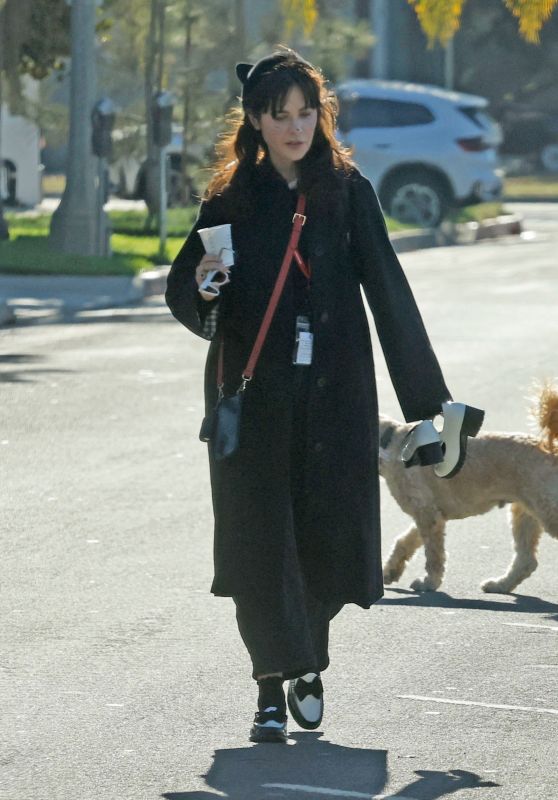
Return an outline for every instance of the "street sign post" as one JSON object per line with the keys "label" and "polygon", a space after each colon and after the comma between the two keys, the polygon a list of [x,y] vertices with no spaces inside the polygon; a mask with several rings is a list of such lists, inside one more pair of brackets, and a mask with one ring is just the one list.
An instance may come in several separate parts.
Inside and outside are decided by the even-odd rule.
{"label": "street sign post", "polygon": [[172,138],[172,121],[174,98],[169,92],[161,91],[154,95],[152,106],[153,130],[154,141],[159,150],[159,258],[163,258],[165,254],[167,233],[167,200],[168,192],[167,147],[170,143]]}
{"label": "street sign post", "polygon": [[100,100],[94,105],[91,116],[92,126],[92,152],[98,159],[97,182],[97,254],[107,256],[111,255],[110,238],[111,229],[110,219],[104,212],[103,208],[108,199],[109,191],[108,168],[108,160],[112,153],[112,133],[115,117],[115,109],[113,101],[106,97]]}

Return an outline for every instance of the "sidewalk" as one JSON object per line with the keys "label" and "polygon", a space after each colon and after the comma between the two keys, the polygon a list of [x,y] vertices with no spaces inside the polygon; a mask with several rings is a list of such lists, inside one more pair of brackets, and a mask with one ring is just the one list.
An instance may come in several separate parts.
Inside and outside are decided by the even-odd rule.
{"label": "sidewalk", "polygon": [[[44,322],[64,319],[80,311],[123,307],[140,304],[147,298],[164,293],[169,266],[165,266],[129,277],[113,276],[90,277],[70,276],[24,276],[0,274],[0,326],[7,326],[23,322]],[[473,243],[482,239],[521,234],[521,218],[515,214],[482,223],[470,223],[455,225],[444,223],[439,229],[413,231],[393,234],[391,238],[395,250],[399,253],[434,247]]]}
{"label": "sidewalk", "polygon": [[0,325],[8,325],[20,322],[32,322],[51,321],[72,315],[79,311],[112,308],[141,304],[148,297],[164,293],[169,267],[162,267],[155,270],[143,272],[135,276],[102,276],[98,277],[86,276],[34,276],[0,275]]}

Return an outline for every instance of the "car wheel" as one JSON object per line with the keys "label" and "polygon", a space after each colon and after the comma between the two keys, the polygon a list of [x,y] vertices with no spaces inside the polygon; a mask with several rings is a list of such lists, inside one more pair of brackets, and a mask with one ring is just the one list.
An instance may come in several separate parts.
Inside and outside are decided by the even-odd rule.
{"label": "car wheel", "polygon": [[446,214],[449,205],[447,193],[441,181],[426,173],[414,172],[407,172],[399,175],[391,180],[384,194],[384,208],[388,214],[401,222],[412,224],[422,227],[434,227],[438,225]]}
{"label": "car wheel", "polygon": [[542,166],[549,172],[558,173],[558,144],[548,144],[541,151],[540,158]]}

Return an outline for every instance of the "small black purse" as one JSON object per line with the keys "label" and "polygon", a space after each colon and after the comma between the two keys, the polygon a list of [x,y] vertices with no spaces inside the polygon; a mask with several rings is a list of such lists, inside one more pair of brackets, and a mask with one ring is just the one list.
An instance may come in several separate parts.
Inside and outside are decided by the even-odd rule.
{"label": "small black purse", "polygon": [[293,257],[298,255],[297,247],[302,227],[307,219],[304,215],[305,205],[305,196],[300,194],[293,220],[293,227],[291,235],[275,285],[245,370],[242,374],[242,382],[236,393],[228,398],[224,396],[224,344],[221,338],[218,358],[217,375],[218,400],[212,412],[204,418],[199,435],[200,440],[209,443],[214,459],[219,461],[229,458],[237,452],[240,444],[240,432],[243,397],[248,383],[252,379],[257,362],[284,286]]}
{"label": "small black purse", "polygon": [[213,455],[217,462],[233,455],[238,450],[240,435],[240,425],[243,396],[243,392],[239,391],[231,397],[221,397],[216,406],[209,415],[204,418],[200,431],[199,437],[201,441],[211,443]]}

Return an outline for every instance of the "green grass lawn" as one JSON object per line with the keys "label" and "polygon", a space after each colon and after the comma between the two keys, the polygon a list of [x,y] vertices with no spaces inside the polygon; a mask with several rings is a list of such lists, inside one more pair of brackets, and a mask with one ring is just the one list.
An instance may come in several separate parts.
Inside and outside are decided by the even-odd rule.
{"label": "green grass lawn", "polygon": [[50,214],[28,215],[9,213],[5,215],[10,229],[10,241],[0,243],[0,273],[47,275],[51,274],[102,275],[132,275],[144,270],[148,270],[161,263],[170,263],[178,252],[188,231],[193,224],[197,212],[195,208],[169,210],[168,233],[165,258],[159,259],[159,240],[156,232],[144,233],[143,229],[145,215],[138,212],[109,212],[114,232],[111,237],[112,257],[92,257],[61,253],[50,249],[48,241]]}
{"label": "green grass lawn", "polygon": [[514,199],[540,198],[546,200],[551,200],[558,201],[558,175],[547,175],[520,176],[506,177],[504,181],[504,198],[511,201]]}
{"label": "green grass lawn", "polygon": [[488,202],[472,206],[468,206],[456,210],[450,214],[448,218],[451,222],[458,223],[473,222],[471,221],[479,222],[500,216],[506,213],[505,207],[499,202]]}
{"label": "green grass lawn", "polygon": [[[50,249],[48,239],[51,214],[14,213],[10,212],[5,215],[10,228],[10,241],[0,243],[0,273],[47,275],[51,274],[74,275],[133,275],[162,263],[168,264],[174,259],[196,218],[197,207],[192,206],[184,209],[170,209],[168,215],[166,253],[162,260],[159,256],[159,239],[156,231],[145,231],[146,212],[130,211],[109,212],[112,225],[111,245],[113,253],[112,257],[90,257],[61,253]],[[492,203],[467,208],[454,213],[450,219],[457,222],[483,219],[503,213],[501,204]],[[412,228],[387,217],[387,225],[390,232],[404,231]]]}

